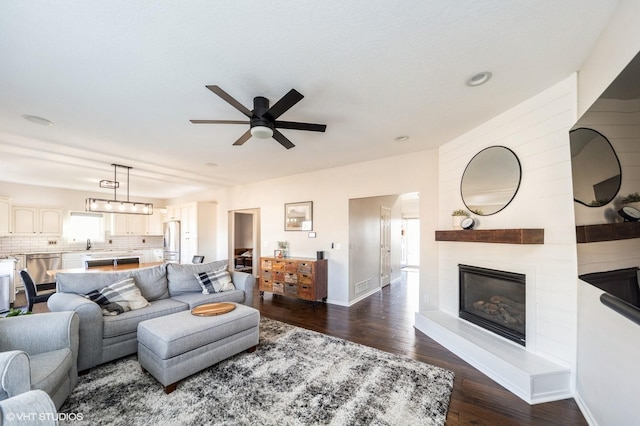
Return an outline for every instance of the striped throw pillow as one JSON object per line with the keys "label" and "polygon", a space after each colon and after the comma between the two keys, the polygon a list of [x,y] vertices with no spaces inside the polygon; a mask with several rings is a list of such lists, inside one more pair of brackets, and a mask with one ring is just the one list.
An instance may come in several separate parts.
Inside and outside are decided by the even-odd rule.
{"label": "striped throw pillow", "polygon": [[235,286],[233,285],[230,273],[225,268],[221,268],[213,271],[193,274],[196,276],[204,294],[212,294],[235,289]]}

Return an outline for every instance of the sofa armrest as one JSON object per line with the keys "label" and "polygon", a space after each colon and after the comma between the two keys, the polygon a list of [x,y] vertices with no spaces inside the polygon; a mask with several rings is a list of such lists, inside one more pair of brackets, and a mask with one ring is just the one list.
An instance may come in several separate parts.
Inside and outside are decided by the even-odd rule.
{"label": "sofa armrest", "polygon": [[51,312],[32,315],[23,315],[0,321],[0,346],[5,350],[21,350],[31,355],[42,353],[65,348],[73,348],[74,342],[77,348],[78,319],[74,312]]}
{"label": "sofa armrest", "polygon": [[33,390],[2,401],[0,401],[0,423],[3,425],[58,425],[57,414],[55,404],[47,393],[41,390]]}
{"label": "sofa armrest", "polygon": [[71,293],[54,293],[47,302],[48,306],[51,311],[75,311],[79,317],[79,338],[78,361],[78,371],[82,371],[101,363],[102,358],[103,338],[103,320],[102,311],[99,305],[77,294]]}
{"label": "sofa armrest", "polygon": [[0,400],[3,397],[12,397],[20,394],[29,391],[31,387],[29,357],[25,352],[17,350],[0,352]]}
{"label": "sofa armrest", "polygon": [[251,274],[239,271],[232,271],[232,280],[235,287],[240,290],[243,290],[245,294],[245,299],[244,304],[248,306],[252,306],[253,298],[253,293],[256,281],[255,277]]}

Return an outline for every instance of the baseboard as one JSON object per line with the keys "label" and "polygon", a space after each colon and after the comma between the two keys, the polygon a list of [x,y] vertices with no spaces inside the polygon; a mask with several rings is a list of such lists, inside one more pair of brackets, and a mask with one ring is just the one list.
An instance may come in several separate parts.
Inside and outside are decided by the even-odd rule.
{"label": "baseboard", "polygon": [[578,391],[576,391],[574,395],[574,399],[578,406],[585,419],[590,426],[598,426],[597,422],[594,418],[591,412]]}

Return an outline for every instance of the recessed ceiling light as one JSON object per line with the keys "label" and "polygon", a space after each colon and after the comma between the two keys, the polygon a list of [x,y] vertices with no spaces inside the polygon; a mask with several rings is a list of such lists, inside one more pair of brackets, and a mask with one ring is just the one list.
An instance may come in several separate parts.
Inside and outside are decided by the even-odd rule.
{"label": "recessed ceiling light", "polygon": [[492,77],[492,73],[488,71],[484,71],[482,72],[476,73],[470,76],[466,81],[466,85],[471,86],[477,86],[481,85],[485,83]]}
{"label": "recessed ceiling light", "polygon": [[209,163],[204,164],[209,167],[218,167],[218,164],[209,162]]}
{"label": "recessed ceiling light", "polygon": [[47,119],[38,116],[28,115],[24,114],[26,115],[22,115],[23,118],[33,123],[41,125],[50,127],[54,125],[54,123]]}
{"label": "recessed ceiling light", "polygon": [[394,139],[394,140],[399,142],[406,141],[409,139],[409,136],[405,135],[401,135],[403,136],[399,136],[395,138]]}

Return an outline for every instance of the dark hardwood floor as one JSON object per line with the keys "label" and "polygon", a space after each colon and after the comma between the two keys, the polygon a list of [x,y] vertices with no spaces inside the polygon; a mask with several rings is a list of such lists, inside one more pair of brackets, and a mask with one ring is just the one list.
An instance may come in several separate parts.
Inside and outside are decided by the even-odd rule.
{"label": "dark hardwood floor", "polygon": [[[253,305],[266,317],[316,331],[455,371],[455,380],[446,425],[583,425],[587,424],[573,399],[530,406],[495,382],[422,333],[413,328],[414,316],[418,299],[418,272],[402,272],[403,282],[388,286],[377,293],[348,308],[329,304],[316,304],[267,293],[261,301],[256,288]],[[33,312],[47,312],[46,304],[36,304]],[[24,303],[24,296],[19,294],[15,304]]]}
{"label": "dark hardwood floor", "polygon": [[266,317],[407,357],[454,371],[455,381],[446,425],[583,425],[587,424],[573,399],[531,406],[413,327],[415,312],[418,300],[418,272],[402,272],[403,282],[385,287],[379,292],[348,308],[329,304],[313,306],[312,303],[266,293],[262,302],[256,292],[253,305]]}

